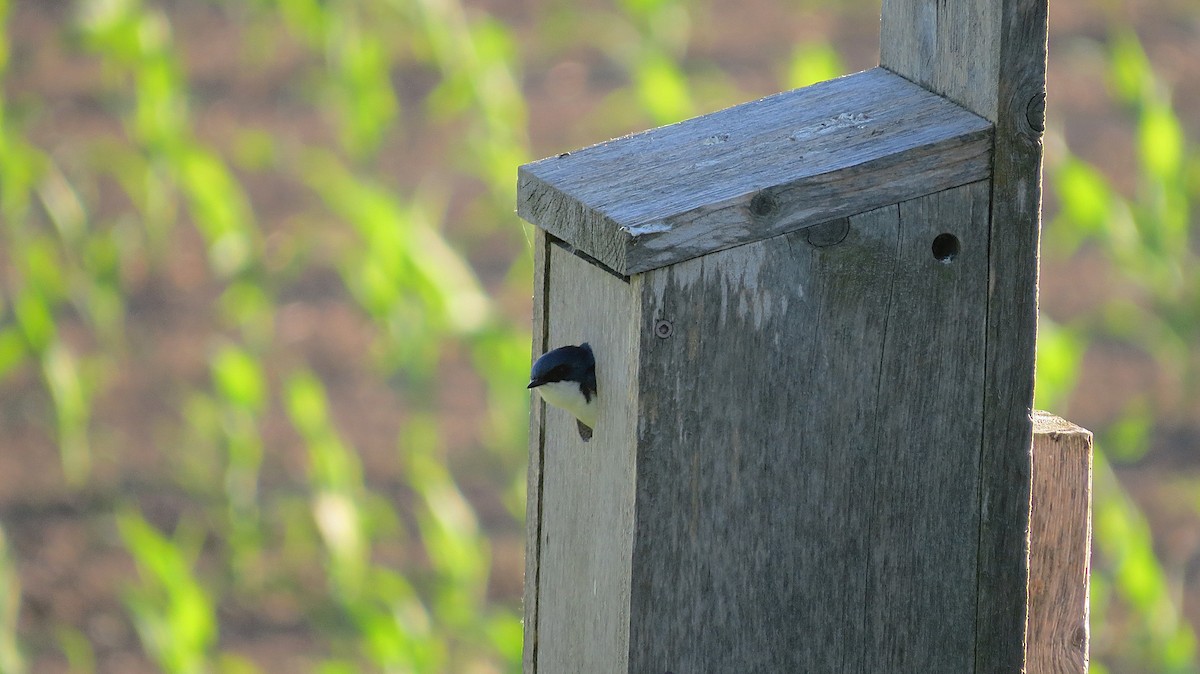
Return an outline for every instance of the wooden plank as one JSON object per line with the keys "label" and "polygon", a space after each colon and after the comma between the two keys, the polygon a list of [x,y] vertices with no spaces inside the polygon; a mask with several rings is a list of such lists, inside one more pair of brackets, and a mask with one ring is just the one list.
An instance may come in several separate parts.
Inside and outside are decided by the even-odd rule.
{"label": "wooden plank", "polygon": [[978,625],[978,673],[1020,672],[1024,658],[1023,633],[1027,608],[1024,593],[1016,590],[1027,585],[1031,422],[1037,305],[1037,263],[1041,200],[1042,134],[1044,123],[1047,0],[960,0],[950,3],[921,0],[885,0],[881,29],[881,65],[930,88],[995,123],[988,331],[986,356],[985,421],[983,453],[981,550]]}
{"label": "wooden plank", "polygon": [[982,509],[986,514],[981,542],[981,569],[992,574],[993,583],[981,585],[979,615],[979,674],[1017,672],[1019,649],[1015,638],[1027,612],[1022,593],[1011,590],[1028,584],[1024,566],[1029,494],[1019,487],[1031,484],[1030,449],[1037,311],[1038,242],[1041,223],[1042,134],[1044,121],[1047,0],[1007,0],[1003,3],[997,124],[998,151],[994,161],[990,277],[992,292],[989,302],[985,441]]}
{"label": "wooden plank", "polygon": [[1000,61],[1000,28],[999,13],[1003,3],[993,0],[987,1],[957,0],[953,2],[931,2],[927,0],[882,0],[880,59],[881,65],[934,92],[943,95],[990,120],[996,120],[998,90],[996,85]]}
{"label": "wooden plank", "polygon": [[[532,628],[538,624],[539,554],[538,542],[541,536],[542,470],[545,445],[544,425],[545,405],[538,395],[531,391],[530,446],[527,474],[527,494],[525,567],[523,597],[523,623],[525,627],[523,649],[523,673],[533,674],[537,673],[537,630]],[[548,328],[547,303],[547,269],[549,240],[544,230],[535,227],[533,234],[534,273],[532,311],[532,362],[547,350]]]}
{"label": "wooden plank", "polygon": [[[987,256],[986,182],[853,217],[841,243],[816,247],[800,231],[659,269],[630,280],[643,293],[636,513],[630,631],[629,672],[687,672],[970,671],[974,664],[976,563]],[[936,260],[931,249],[934,237],[949,231],[961,241],[958,255],[947,263]],[[659,321],[670,321],[667,339],[655,335]]]}
{"label": "wooden plank", "polygon": [[547,347],[589,342],[596,357],[599,416],[591,441],[582,441],[573,416],[556,408],[546,408],[543,418],[545,439],[542,457],[541,526],[537,536],[538,576],[536,623],[526,623],[526,639],[536,642],[535,667],[525,672],[623,673],[627,671],[630,579],[634,498],[634,455],[635,451],[638,305],[630,285],[554,245],[549,248],[547,298]]}
{"label": "wooden plank", "polygon": [[520,167],[518,182],[518,214],[626,276],[987,178],[990,171],[991,130],[987,121],[881,68],[755,101],[681,123],[630,136]]}
{"label": "wooden plank", "polygon": [[[974,666],[974,621],[978,563],[980,440],[983,423],[984,344],[986,312],[989,184],[982,182],[900,204],[900,256],[890,300],[874,431],[879,464],[872,488],[863,494],[885,503],[888,511],[871,524],[874,544],[868,570],[868,642],[878,649],[878,658],[856,671],[929,672],[971,672]],[[949,235],[958,243],[934,244]],[[957,248],[946,262],[935,258]]]}
{"label": "wooden plank", "polygon": [[1037,412],[1034,416],[1032,505],[1030,527],[1030,563],[1027,671],[1031,674],[1086,674],[1089,662],[1088,591],[1090,567],[1092,436],[1090,432],[1047,413]]}

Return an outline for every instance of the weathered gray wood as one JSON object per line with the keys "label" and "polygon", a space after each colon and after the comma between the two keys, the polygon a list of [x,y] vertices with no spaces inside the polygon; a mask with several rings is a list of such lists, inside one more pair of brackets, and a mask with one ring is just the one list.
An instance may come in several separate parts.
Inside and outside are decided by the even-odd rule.
{"label": "weathered gray wood", "polygon": [[536,622],[526,623],[526,642],[534,641],[535,652],[527,655],[525,673],[556,674],[566,672],[627,673],[630,578],[635,480],[637,345],[640,309],[630,285],[551,244],[546,262],[549,282],[545,293],[546,337],[549,348],[588,341],[596,357],[599,416],[592,438],[584,443],[571,414],[554,408],[544,408],[539,530],[536,551]]}
{"label": "weathered gray wood", "polygon": [[1089,660],[1088,591],[1090,565],[1092,433],[1043,411],[1034,416],[1032,505],[1030,527],[1030,562],[1027,670],[1030,674],[1086,674]]}
{"label": "weathered gray wood", "polygon": [[[537,607],[527,634],[526,672],[757,671],[969,671],[973,665],[974,598],[960,589],[975,583],[979,443],[982,422],[982,356],[986,298],[987,184],[982,182],[850,218],[840,243],[812,245],[805,231],[743,246],[623,281],[550,244],[542,299],[547,347],[590,340],[597,355],[602,414],[592,441],[582,442],[569,415],[553,409],[543,411],[539,516],[526,603]],[[947,264],[933,258],[932,240],[945,231],[959,237],[961,251]]]}
{"label": "weathered gray wood", "polygon": [[[881,649],[875,662],[868,660],[860,671],[923,672],[969,672],[973,667],[975,601],[964,591],[975,586],[978,562],[980,438],[983,421],[983,362],[987,288],[988,182],[982,182],[900,204],[900,253],[892,289],[875,424],[878,458],[873,495],[883,511],[875,516],[868,597],[869,641]],[[931,243],[945,232],[958,238],[960,250],[948,263],[935,260]]]}
{"label": "weathered gray wood", "polygon": [[680,123],[521,166],[518,181],[518,214],[625,276],[987,178],[990,168],[991,131],[987,121],[881,68],[791,91]]}
{"label": "weathered gray wood", "polygon": [[996,121],[998,89],[996,85],[1000,67],[1000,12],[1005,3],[998,1],[956,0],[952,2],[934,2],[927,0],[882,0],[880,61],[883,66],[991,120]]}
{"label": "weathered gray wood", "polygon": [[[632,278],[642,297],[636,528],[634,544],[629,672],[965,672],[974,666],[976,556],[987,260],[987,184],[979,183],[852,217],[842,243],[815,248],[798,232],[695,259]],[[961,239],[961,251],[949,264],[935,260],[932,239],[947,231]],[[671,336],[662,340],[653,327],[661,320],[671,321]]]}
{"label": "weathered gray wood", "polygon": [[[539,543],[541,535],[542,469],[545,440],[544,428],[545,404],[536,393],[531,392],[530,433],[530,448],[527,475],[527,493],[525,567],[523,601],[523,621],[525,625],[537,625],[538,613],[539,563]],[[547,341],[548,318],[547,314],[549,239],[545,231],[534,227],[533,242],[534,274],[532,312],[532,361],[548,350]],[[523,646],[523,671],[529,674],[536,671],[536,657],[538,642],[536,630],[526,630]]]}
{"label": "weathered gray wood", "polygon": [[995,123],[990,255],[990,284],[986,368],[982,493],[982,514],[977,656],[979,673],[1021,671],[1023,654],[1022,640],[1014,637],[1024,629],[1026,612],[1025,594],[1013,590],[1027,584],[1027,538],[1034,353],[1037,310],[1037,255],[1041,200],[1041,135],[1044,125],[1047,0],[959,0],[949,3],[926,0],[886,0],[882,12],[881,65],[929,87]]}
{"label": "weathered gray wood", "polygon": [[[894,206],[854,218],[841,246],[814,249],[799,231],[653,271],[644,278],[642,412],[639,444],[647,450],[638,464],[638,538],[635,542],[631,672],[838,671],[864,642],[867,549],[871,548],[869,500],[861,497],[875,465],[873,443],[860,441],[878,404],[877,382],[897,245],[898,215]],[[672,336],[662,340],[646,327],[663,320],[672,322]]]}
{"label": "weathered gray wood", "polygon": [[[885,0],[882,65],[964,106],[970,113],[881,68],[522,167],[518,212],[626,279],[620,279],[552,245],[547,258],[545,347],[597,340],[602,416],[592,443],[582,443],[569,416],[551,409],[542,417],[536,539],[532,620],[527,620],[527,672],[864,671],[1013,673],[1025,666],[1031,424],[1046,17],[1045,0]],[[961,239],[955,258],[937,262],[930,245],[944,231]]]}

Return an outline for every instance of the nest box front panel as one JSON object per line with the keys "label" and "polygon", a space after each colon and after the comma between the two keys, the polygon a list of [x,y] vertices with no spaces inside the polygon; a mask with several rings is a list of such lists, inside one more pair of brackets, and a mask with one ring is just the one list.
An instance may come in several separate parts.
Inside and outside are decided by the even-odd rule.
{"label": "nest box front panel", "polygon": [[[642,274],[637,456],[630,637],[630,672],[974,671],[980,468],[987,304],[989,182],[979,182],[673,265]],[[647,327],[664,322],[672,327],[666,336]]]}
{"label": "nest box front panel", "polygon": [[635,403],[638,300],[631,285],[552,242],[544,250],[544,324],[546,349],[588,342],[596,359],[599,417],[590,438],[585,441],[572,415],[547,405],[541,410],[542,427],[534,429],[532,461],[540,462],[540,481],[528,487],[538,491],[538,508],[528,525],[536,528],[534,578],[527,577],[526,603],[536,602],[536,632],[527,631],[527,639],[535,640],[537,672],[621,672],[628,653],[630,573],[633,533],[635,436],[637,425]]}

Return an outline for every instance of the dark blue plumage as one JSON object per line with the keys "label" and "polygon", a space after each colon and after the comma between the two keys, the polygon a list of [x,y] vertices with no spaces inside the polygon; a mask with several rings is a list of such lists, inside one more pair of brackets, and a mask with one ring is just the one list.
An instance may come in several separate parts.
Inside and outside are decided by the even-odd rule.
{"label": "dark blue plumage", "polygon": [[597,394],[597,388],[594,355],[588,343],[577,346],[564,346],[546,353],[533,364],[528,388],[537,390],[547,402],[571,412],[581,422],[589,427],[594,427],[597,411],[594,401]]}

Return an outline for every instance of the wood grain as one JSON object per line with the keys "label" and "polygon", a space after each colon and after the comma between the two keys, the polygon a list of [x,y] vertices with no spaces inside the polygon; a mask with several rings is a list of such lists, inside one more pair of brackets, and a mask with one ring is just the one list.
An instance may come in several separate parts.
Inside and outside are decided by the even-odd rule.
{"label": "wood grain", "polygon": [[[629,672],[965,672],[974,668],[975,606],[987,279],[987,182],[982,182],[852,217],[842,243],[815,248],[801,231],[677,264],[630,279],[642,291],[641,367],[639,375],[636,534],[633,550]],[[961,251],[949,264],[935,260],[930,244],[943,232],[957,236]],[[671,336],[662,340],[652,328],[659,321],[671,321]]]}
{"label": "wood grain", "polygon": [[[934,671],[1017,674],[1025,665],[1034,344],[1045,66],[1045,0],[885,0],[881,52],[884,69],[873,70],[521,167],[519,213],[624,278],[551,247],[547,262],[548,346],[602,337],[621,396],[602,400],[597,438],[583,446],[566,416],[549,409],[543,421],[536,573],[533,672]],[[933,258],[931,240],[944,232],[959,237],[958,254],[946,262]],[[604,462],[578,447],[607,448]]]}
{"label": "wood grain", "polygon": [[927,0],[882,0],[880,60],[882,66],[993,121],[997,119],[998,89],[996,85],[1000,68],[1000,13],[1005,3],[996,1],[958,0],[951,2],[931,2]]}
{"label": "wood grain", "polygon": [[601,673],[627,672],[630,574],[633,531],[635,434],[637,426],[635,404],[637,369],[636,331],[640,323],[639,306],[630,285],[552,244],[547,256],[546,319],[547,348],[589,341],[597,361],[599,416],[591,441],[583,442],[571,414],[555,408],[543,408],[544,440],[541,457],[540,526],[536,534],[536,621],[526,622],[526,643],[533,642],[532,667],[527,652],[526,673],[596,672]]}
{"label": "wood grain", "polygon": [[1047,413],[1037,412],[1034,419],[1032,505],[1030,526],[1029,601],[1027,668],[1028,674],[1086,674],[1089,660],[1088,593],[1090,565],[1092,433]]}
{"label": "wood grain", "polygon": [[1027,608],[1024,593],[1015,590],[1027,585],[1027,543],[1034,358],[1037,311],[1037,268],[1041,202],[1042,133],[1044,124],[1047,0],[957,0],[949,3],[926,0],[885,0],[881,28],[881,62],[884,67],[926,86],[995,123],[986,370],[982,492],[982,514],[978,627],[978,673],[1013,673],[1022,670],[1024,653],[1022,636]]}
{"label": "wood grain", "polygon": [[[539,553],[538,543],[541,537],[542,469],[545,441],[544,426],[545,404],[536,393],[531,391],[530,446],[527,474],[527,492],[525,566],[523,597],[523,625],[534,626],[538,625]],[[541,228],[533,228],[534,271],[532,313],[532,346],[531,363],[548,350],[547,343],[548,319],[547,315],[549,243],[548,235]],[[526,629],[523,647],[523,673],[536,674],[537,629]]]}
{"label": "wood grain", "polygon": [[518,178],[518,214],[626,276],[987,178],[990,170],[991,130],[987,121],[883,69],[873,69],[522,166]]}

